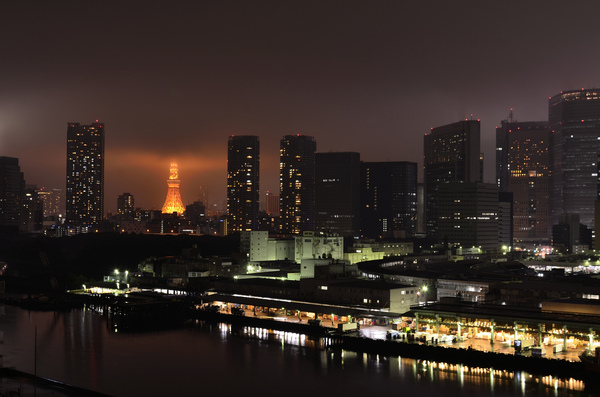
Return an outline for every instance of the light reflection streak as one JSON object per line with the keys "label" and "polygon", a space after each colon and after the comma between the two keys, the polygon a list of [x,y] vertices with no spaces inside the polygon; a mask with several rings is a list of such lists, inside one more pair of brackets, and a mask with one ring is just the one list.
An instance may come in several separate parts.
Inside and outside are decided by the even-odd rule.
{"label": "light reflection streak", "polygon": [[474,384],[478,384],[486,387],[493,392],[502,386],[506,387],[513,382],[515,390],[518,390],[519,394],[525,396],[533,388],[538,389],[542,386],[546,391],[546,395],[562,396],[566,391],[583,392],[585,389],[585,382],[572,378],[567,379],[554,377],[550,375],[544,376],[539,376],[526,373],[522,371],[512,371],[489,368],[470,367],[459,364],[453,364],[423,360],[414,360],[413,369],[414,378],[422,379],[421,374],[430,373],[428,378],[431,382],[446,381],[458,382],[463,389],[466,383]]}
{"label": "light reflection streak", "polygon": [[574,378],[567,379],[550,376],[532,375],[522,371],[513,371],[491,368],[474,367],[465,365],[397,357],[390,357],[379,354],[358,353],[341,349],[329,349],[332,345],[332,338],[313,338],[296,333],[253,327],[240,327],[238,331],[226,324],[219,324],[219,329],[223,338],[227,338],[234,334],[245,337],[279,343],[282,349],[292,346],[310,348],[323,351],[321,358],[321,368],[326,368],[332,365],[350,366],[354,363],[361,363],[361,367],[370,371],[385,372],[399,371],[399,377],[411,377],[420,382],[424,381],[431,384],[448,383],[453,383],[464,389],[475,386],[481,389],[486,389],[494,393],[510,390],[516,395],[526,396],[535,390],[543,390],[545,396],[564,396],[570,392],[576,393],[585,391],[585,382]]}

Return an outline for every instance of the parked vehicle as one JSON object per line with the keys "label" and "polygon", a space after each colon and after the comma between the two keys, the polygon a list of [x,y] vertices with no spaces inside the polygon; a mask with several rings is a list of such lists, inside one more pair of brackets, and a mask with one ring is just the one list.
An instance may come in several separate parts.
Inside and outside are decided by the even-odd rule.
{"label": "parked vehicle", "polygon": [[245,310],[243,308],[239,307],[232,307],[231,309],[231,313],[234,315],[244,316],[245,314]]}
{"label": "parked vehicle", "polygon": [[344,332],[348,332],[357,331],[358,329],[358,324],[356,323],[339,323],[338,326],[338,331]]}

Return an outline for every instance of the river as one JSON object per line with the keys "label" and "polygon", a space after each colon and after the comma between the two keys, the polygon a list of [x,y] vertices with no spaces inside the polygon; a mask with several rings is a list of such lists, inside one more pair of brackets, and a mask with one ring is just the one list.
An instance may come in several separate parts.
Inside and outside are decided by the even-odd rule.
{"label": "river", "polygon": [[199,396],[203,395],[236,396],[259,395],[264,396],[357,395],[366,394],[383,396],[391,394],[461,396],[597,396],[600,389],[590,390],[582,381],[557,379],[549,376],[534,376],[526,373],[470,368],[403,358],[325,349],[323,340],[312,340],[303,335],[245,327],[233,328],[228,324],[197,322],[180,329],[137,333],[126,333],[107,328],[103,315],[85,309],[66,312],[31,312],[8,305],[1,319],[0,328],[4,333],[4,344],[0,346],[5,366],[115,396]]}

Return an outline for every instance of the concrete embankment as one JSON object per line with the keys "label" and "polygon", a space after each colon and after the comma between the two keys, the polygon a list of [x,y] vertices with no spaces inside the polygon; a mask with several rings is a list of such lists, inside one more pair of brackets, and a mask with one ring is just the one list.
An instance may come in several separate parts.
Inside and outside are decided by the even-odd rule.
{"label": "concrete embankment", "polygon": [[582,363],[563,360],[480,351],[473,349],[458,348],[450,345],[427,345],[422,343],[384,340],[359,337],[356,333],[350,334],[340,334],[329,328],[314,326],[303,323],[296,323],[253,317],[198,311],[194,317],[202,320],[223,322],[240,325],[274,329],[291,332],[296,332],[314,336],[327,336],[332,338],[331,349],[344,349],[353,351],[402,357],[455,364],[461,364],[471,367],[502,369],[513,371],[525,371],[532,374],[551,375],[563,378],[573,378],[588,381],[595,379],[595,375],[585,370]]}

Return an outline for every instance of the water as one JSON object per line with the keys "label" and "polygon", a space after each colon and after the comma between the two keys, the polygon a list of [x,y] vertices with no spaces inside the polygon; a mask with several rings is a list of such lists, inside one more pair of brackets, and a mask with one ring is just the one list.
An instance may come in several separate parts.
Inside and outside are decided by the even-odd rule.
{"label": "water", "polygon": [[[30,312],[7,305],[0,327],[4,332],[4,345],[0,346],[5,365],[53,379],[116,396],[193,396],[209,394],[223,396],[258,394],[265,396],[355,395],[364,393],[384,395],[389,394],[463,396],[579,396],[598,395],[600,390],[585,390],[584,382],[529,375],[523,372],[511,372],[469,368],[402,358],[325,349],[323,340],[312,340],[302,335],[245,327],[233,328],[228,325],[197,322],[183,329],[142,333],[123,333],[108,329],[103,316],[88,310],[74,310],[68,313]],[[34,350],[37,327],[37,355]]]}

